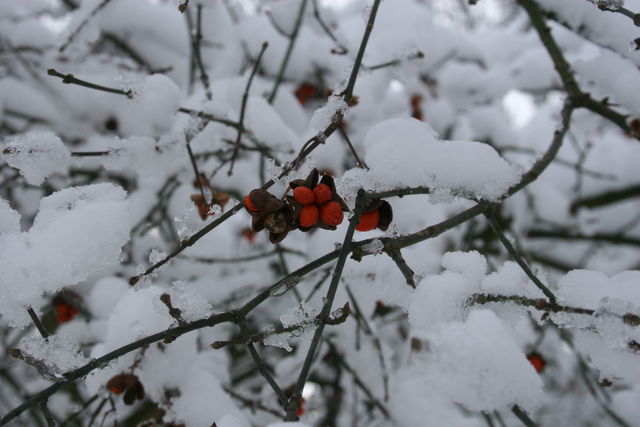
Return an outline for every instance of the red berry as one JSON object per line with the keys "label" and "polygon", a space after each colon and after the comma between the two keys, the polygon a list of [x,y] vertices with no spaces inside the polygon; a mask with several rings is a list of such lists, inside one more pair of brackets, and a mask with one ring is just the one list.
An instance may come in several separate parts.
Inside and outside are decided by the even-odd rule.
{"label": "red berry", "polygon": [[316,96],[318,92],[317,86],[307,83],[303,83],[295,90],[295,95],[300,103],[304,105],[306,102]]}
{"label": "red berry", "polygon": [[65,323],[71,320],[78,314],[78,310],[74,307],[66,303],[55,304],[56,316],[56,320],[60,323]]}
{"label": "red berry", "polygon": [[305,411],[304,406],[304,405],[306,401],[304,397],[300,397],[300,405],[298,409],[297,410],[297,416],[299,417],[303,415]]}
{"label": "red berry", "polygon": [[244,199],[245,207],[246,207],[248,211],[254,212],[258,211],[258,210],[252,202],[248,194]]}
{"label": "red berry", "polygon": [[361,214],[358,225],[354,228],[358,231],[368,231],[372,230],[378,226],[380,215],[377,209],[367,213]]}
{"label": "red berry", "polygon": [[546,363],[545,361],[540,354],[533,352],[526,356],[529,361],[533,366],[537,373],[540,373],[544,368]]}
{"label": "red berry", "polygon": [[319,217],[319,210],[317,206],[313,204],[302,207],[298,220],[299,225],[303,227],[311,227],[315,225],[318,221]]}
{"label": "red berry", "polygon": [[302,186],[300,186],[295,188],[293,192],[293,196],[297,202],[303,205],[308,205],[314,202],[315,200],[314,192],[309,188]]}
{"label": "red berry", "polygon": [[344,216],[341,205],[338,202],[332,201],[322,205],[321,210],[320,216],[323,223],[329,226],[336,226],[342,223]]}
{"label": "red berry", "polygon": [[249,228],[243,228],[245,229],[241,230],[241,235],[244,237],[252,244],[255,239],[255,233]]}
{"label": "red berry", "polygon": [[314,193],[316,203],[321,205],[331,200],[332,196],[332,192],[328,185],[324,184],[318,184],[313,191]]}

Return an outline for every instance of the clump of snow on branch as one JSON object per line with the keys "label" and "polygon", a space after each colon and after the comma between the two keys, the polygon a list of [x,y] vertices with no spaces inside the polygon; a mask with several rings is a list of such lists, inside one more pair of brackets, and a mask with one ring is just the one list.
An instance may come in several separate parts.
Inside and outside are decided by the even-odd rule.
{"label": "clump of snow on branch", "polygon": [[182,281],[175,281],[171,286],[168,293],[170,296],[173,307],[178,308],[181,312],[181,318],[186,321],[193,321],[204,318],[212,314],[211,305],[207,302],[206,298],[186,282]]}
{"label": "clump of snow on branch", "polygon": [[42,373],[53,379],[63,379],[63,374],[73,370],[89,362],[89,359],[82,354],[78,345],[71,337],[63,334],[56,334],[45,339],[39,336],[31,335],[23,338],[19,343],[17,348],[20,352],[20,357],[29,363],[34,365],[40,369]]}
{"label": "clump of snow on branch", "polygon": [[158,136],[162,135],[170,129],[175,117],[175,113],[182,100],[182,91],[170,78],[161,74],[154,74],[144,78],[141,82],[131,87],[133,98],[123,103],[122,110],[117,113],[124,133],[131,135]]}
{"label": "clump of snow on branch", "polygon": [[438,325],[422,337],[424,349],[416,351],[413,356],[412,366],[419,371],[429,385],[445,394],[453,401],[473,411],[489,411],[506,408],[515,404],[532,411],[543,403],[543,383],[504,324],[491,310],[473,310],[465,321]]}
{"label": "clump of snow on branch", "polygon": [[416,186],[425,186],[439,194],[457,195],[495,201],[505,194],[510,187],[517,183],[521,175],[521,169],[508,163],[490,146],[477,142],[439,140],[437,134],[428,124],[412,119],[399,118],[386,120],[371,128],[365,137],[364,144],[366,152],[365,161],[371,170],[367,172],[360,169],[353,169],[344,175],[343,180],[358,182],[362,187],[379,190]]}
{"label": "clump of snow on branch", "polygon": [[11,166],[18,169],[30,185],[39,185],[48,177],[55,173],[65,173],[71,164],[71,154],[58,136],[49,131],[30,131],[30,132],[10,138],[5,143],[2,148],[2,158]]}
{"label": "clump of snow on branch", "polygon": [[44,292],[55,292],[65,286],[71,286],[108,267],[118,263],[121,249],[128,239],[130,223],[125,192],[114,184],[97,184],[87,186],[66,188],[42,199],[39,211],[30,230],[26,232],[13,231],[0,235],[0,262],[4,267],[0,279],[2,294],[0,301],[0,311],[4,319],[12,325],[24,325],[28,320],[25,307],[38,302]]}

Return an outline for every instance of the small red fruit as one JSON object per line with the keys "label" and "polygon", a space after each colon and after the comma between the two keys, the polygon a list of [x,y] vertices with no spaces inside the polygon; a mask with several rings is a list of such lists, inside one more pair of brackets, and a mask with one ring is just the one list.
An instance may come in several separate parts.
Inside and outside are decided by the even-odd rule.
{"label": "small red fruit", "polygon": [[307,400],[303,397],[300,397],[299,402],[300,400],[300,405],[297,410],[297,416],[300,417],[305,413],[304,405],[306,401]]}
{"label": "small red fruit", "polygon": [[537,373],[540,373],[544,368],[546,363],[542,356],[538,353],[534,352],[526,356],[529,361],[533,366]]}
{"label": "small red fruit", "polygon": [[317,206],[313,204],[303,207],[298,218],[298,222],[301,227],[311,227],[315,225],[318,221],[320,215],[319,210]]}
{"label": "small red fruit", "polygon": [[342,223],[344,216],[341,205],[338,202],[332,201],[322,205],[320,215],[321,219],[323,223],[329,226],[336,226]]}
{"label": "small red fruit", "polygon": [[258,211],[258,210],[252,202],[248,194],[244,199],[245,206],[247,209],[248,210],[254,212]]}
{"label": "small red fruit", "polygon": [[55,305],[56,315],[56,320],[60,323],[65,323],[71,320],[78,314],[78,310],[76,308],[65,302],[63,302]]}
{"label": "small red fruit", "polygon": [[297,202],[303,205],[308,205],[314,202],[315,200],[314,192],[307,187],[299,186],[294,189],[293,194],[294,197]]}
{"label": "small red fruit", "polygon": [[245,229],[241,230],[241,235],[246,238],[249,243],[253,243],[253,242],[255,239],[255,233],[249,228],[243,228]]}
{"label": "small red fruit", "polygon": [[359,222],[355,229],[362,232],[372,230],[377,227],[380,217],[379,211],[377,209],[370,212],[362,214],[360,218]]}
{"label": "small red fruit", "polygon": [[316,203],[321,205],[331,200],[332,196],[332,192],[328,185],[324,184],[318,184],[313,191],[314,193]]}
{"label": "small red fruit", "polygon": [[304,105],[311,99],[316,96],[317,96],[318,92],[318,88],[314,85],[309,83],[303,83],[295,90],[295,95],[300,103]]}
{"label": "small red fruit", "polygon": [[124,390],[121,389],[115,386],[111,386],[110,389],[111,392],[115,394],[121,394]]}

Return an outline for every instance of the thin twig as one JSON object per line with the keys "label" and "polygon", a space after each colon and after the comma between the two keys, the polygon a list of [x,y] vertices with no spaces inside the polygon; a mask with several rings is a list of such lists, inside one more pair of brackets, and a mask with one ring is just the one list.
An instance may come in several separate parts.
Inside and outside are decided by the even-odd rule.
{"label": "thin twig", "polygon": [[[246,345],[248,350],[258,369],[260,373],[276,394],[282,406],[286,405],[287,397],[277,383],[273,376],[269,371],[268,367],[255,348],[253,342],[248,341]],[[244,335],[246,332],[246,325],[241,321],[240,326]]]}
{"label": "thin twig", "polygon": [[349,286],[347,284],[345,287],[346,292],[354,306],[354,310],[356,318],[366,335],[372,337],[373,344],[376,349],[378,356],[382,378],[385,401],[388,401],[389,396],[388,381],[389,383],[388,373],[382,348],[379,337],[375,335],[370,325],[359,306],[356,299]]}
{"label": "thin twig", "polygon": [[77,418],[83,412],[92,404],[97,400],[99,396],[98,394],[94,394],[90,399],[83,403],[82,407],[77,411],[73,413],[60,423],[60,427],[63,427],[67,425]]}
{"label": "thin twig", "polygon": [[202,4],[198,4],[196,10],[196,29],[195,34],[191,33],[193,54],[194,56],[195,62],[200,72],[200,79],[204,87],[206,98],[211,101],[212,95],[209,78],[201,56],[201,49],[200,49],[202,38]]}
{"label": "thin twig", "polygon": [[279,411],[269,408],[264,405],[258,400],[254,400],[241,395],[229,387],[223,387],[226,393],[243,404],[244,406],[250,408],[255,414],[255,408],[271,414],[277,417],[281,417],[282,415]]}
{"label": "thin twig", "polygon": [[406,282],[411,288],[415,289],[416,285],[414,277],[415,277],[415,272],[409,267],[401,253],[400,249],[396,248],[391,248],[385,251],[393,261],[394,261],[398,268],[405,278]]}
{"label": "thin twig", "polygon": [[537,425],[517,404],[512,407],[512,411],[517,418],[527,427],[538,427],[538,423]]}
{"label": "thin twig", "polygon": [[337,37],[333,33],[328,25],[324,21],[321,16],[318,5],[317,4],[317,0],[312,0],[312,3],[314,10],[313,14],[323,30],[331,39],[337,46],[337,48],[334,48],[330,51],[335,54],[343,55],[348,53],[348,49],[337,40]]}
{"label": "thin twig", "polygon": [[635,26],[640,26],[640,14],[635,13],[628,9],[624,7],[613,8],[609,7],[605,1],[598,1],[594,2],[590,0],[587,0],[588,2],[596,5],[600,10],[608,12],[617,13],[627,17],[633,21]]}
{"label": "thin twig", "polygon": [[624,314],[620,314],[608,311],[600,311],[587,308],[564,305],[547,301],[543,299],[536,299],[519,296],[509,295],[483,294],[474,294],[468,300],[469,304],[506,303],[514,303],[524,307],[531,307],[535,309],[549,313],[566,313],[590,316],[607,316],[619,319],[625,324],[631,326],[636,327],[640,326],[640,316],[630,312]]}
{"label": "thin twig", "polygon": [[47,404],[47,400],[44,400],[40,402],[40,407],[44,416],[46,422],[48,427],[55,427],[56,423],[52,414],[49,409]]}
{"label": "thin twig", "polygon": [[105,7],[112,0],[102,0],[102,2],[95,7],[88,15],[68,37],[66,41],[59,47],[59,52],[64,52],[69,45],[73,42],[90,20],[94,18],[96,14]]}
{"label": "thin twig", "polygon": [[491,228],[497,236],[500,241],[507,250],[511,256],[516,262],[535,285],[537,287],[541,290],[551,303],[555,304],[557,300],[556,296],[551,291],[533,272],[516,249],[511,243],[500,227],[491,211],[487,211],[485,215]]}
{"label": "thin twig", "polygon": [[424,54],[422,51],[418,51],[406,57],[407,58],[397,59],[393,60],[371,66],[363,66],[364,69],[368,71],[373,71],[385,68],[399,65],[405,62],[424,58]]}
{"label": "thin twig", "polygon": [[576,213],[581,208],[593,208],[605,206],[638,197],[640,197],[640,184],[634,184],[627,187],[609,190],[578,199],[572,202],[570,208],[571,213]]}
{"label": "thin twig", "polygon": [[276,97],[279,88],[283,80],[293,48],[297,39],[303,18],[307,3],[307,0],[300,0],[301,2],[296,19],[293,30],[289,38],[289,43],[281,64],[271,93],[268,99],[268,103],[272,104]]}
{"label": "thin twig", "polygon": [[615,234],[604,233],[584,234],[577,233],[569,230],[553,230],[537,229],[528,230],[527,237],[530,238],[557,239],[598,242],[605,242],[620,245],[626,245],[640,247],[640,238],[626,236],[619,233]]}
{"label": "thin twig", "polygon": [[391,419],[390,413],[386,407],[377,399],[365,384],[360,378],[355,370],[348,364],[344,358],[338,351],[334,344],[329,340],[327,341],[329,345],[333,352],[333,355],[337,358],[339,365],[343,367],[353,378],[356,385],[359,388],[364,392],[372,403],[382,412],[383,416],[387,419]]}
{"label": "thin twig", "polygon": [[344,127],[344,124],[343,124],[339,126],[339,130],[341,134],[345,140],[351,152],[356,160],[356,163],[357,167],[362,168],[369,170],[369,168],[359,157],[353,145],[352,144]]}
{"label": "thin twig", "polygon": [[240,144],[244,127],[244,121],[247,103],[252,82],[260,64],[263,55],[268,46],[268,42],[263,42],[260,52],[255,62],[246,85],[245,90],[243,94],[239,118],[234,150],[232,155],[229,169],[227,175],[232,175],[236,158],[239,152]]}
{"label": "thin twig", "polygon": [[127,90],[117,89],[100,85],[95,84],[87,81],[76,78],[73,74],[63,74],[54,69],[48,69],[47,74],[51,76],[58,77],[62,79],[62,83],[67,84],[74,84],[97,90],[126,96],[128,98],[133,98],[133,93],[131,90]]}
{"label": "thin twig", "polygon": [[32,307],[28,307],[27,311],[30,317],[38,330],[40,334],[45,340],[48,339],[49,334],[48,332],[40,320],[38,316],[35,312]]}

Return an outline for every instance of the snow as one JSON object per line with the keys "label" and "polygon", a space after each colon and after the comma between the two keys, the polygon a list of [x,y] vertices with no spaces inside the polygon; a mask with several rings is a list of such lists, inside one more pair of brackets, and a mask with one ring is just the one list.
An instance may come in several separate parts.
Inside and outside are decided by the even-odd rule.
{"label": "snow", "polygon": [[49,131],[32,131],[6,140],[2,148],[2,158],[11,166],[18,169],[30,185],[39,185],[47,178],[53,174],[66,172],[71,163],[71,154],[58,136]]}
{"label": "snow", "polygon": [[171,127],[176,112],[182,100],[182,91],[171,79],[164,75],[154,74],[144,78],[141,82],[137,83],[130,88],[134,94],[132,100],[126,100],[117,115],[124,133],[129,135],[148,136],[158,136],[167,132]]}
{"label": "snow", "polygon": [[[542,291],[535,285],[515,262],[507,261],[497,271],[490,274],[483,279],[480,287],[483,292],[488,294],[509,295],[514,295],[523,296],[531,298],[544,298]],[[538,273],[539,278],[543,277]]]}
{"label": "snow", "polygon": [[20,214],[11,208],[9,204],[6,200],[0,198],[0,235],[5,234],[16,233],[20,232]]}
{"label": "snow", "polygon": [[543,402],[543,385],[542,381],[506,328],[495,314],[488,310],[474,310],[469,315],[466,321],[437,326],[423,338],[427,346],[427,351],[416,354],[414,363],[424,370],[425,379],[434,389],[438,390],[453,401],[472,411],[489,411],[506,408],[516,404],[527,410],[537,409]]}
{"label": "snow", "polygon": [[577,306],[597,309],[603,298],[618,299],[628,301],[636,306],[640,307],[640,292],[637,287],[636,283],[640,277],[640,272],[634,271],[622,272],[611,277],[601,272],[585,270],[575,270],[562,277],[558,283],[558,295],[565,303]]}
{"label": "snow", "polygon": [[480,289],[477,279],[472,279],[458,272],[446,270],[439,275],[429,275],[423,278],[411,296],[408,307],[409,321],[412,327],[419,329],[428,329],[437,323],[444,321],[458,320],[463,318],[466,312],[466,300],[474,293]]}
{"label": "snow", "polygon": [[309,123],[309,127],[317,132],[324,131],[331,123],[334,116],[340,113],[344,115],[347,113],[349,108],[342,96],[331,95],[325,105],[315,111]]}
{"label": "snow", "polygon": [[71,337],[61,334],[57,334],[50,337],[46,340],[39,336],[33,335],[27,336],[20,341],[17,347],[22,353],[23,357],[27,357],[31,360],[36,361],[43,366],[50,378],[57,379],[62,379],[64,373],[68,372],[80,367],[89,362],[89,359],[82,354],[78,345]]}
{"label": "snow", "polygon": [[[176,414],[176,418],[188,425],[208,425],[212,420],[223,419],[221,418],[232,416],[238,419],[237,421],[244,420],[245,418],[235,404],[222,388],[219,380],[209,372],[197,370],[195,365],[194,368],[189,370],[182,383],[181,388],[182,392],[181,396],[173,400],[171,410]],[[239,425],[246,425],[246,420],[244,423]]]}
{"label": "snow", "polygon": [[170,295],[172,306],[181,310],[181,315],[182,319],[188,322],[209,317],[212,313],[211,306],[203,296],[188,283],[183,281],[175,281],[171,286],[168,293]]}
{"label": "snow", "polygon": [[26,307],[38,303],[43,292],[55,292],[63,287],[73,285],[110,266],[118,264],[121,248],[129,237],[130,221],[127,212],[126,193],[120,188],[112,184],[97,184],[88,186],[67,188],[42,199],[39,211],[31,228],[26,232],[11,232],[0,235],[0,260],[5,267],[0,282],[3,296],[0,300],[0,312],[5,320],[13,325],[23,325],[27,323]]}
{"label": "snow", "polygon": [[279,318],[281,322],[283,327],[287,328],[293,326],[310,321],[314,320],[318,314],[318,310],[313,307],[307,303],[303,302],[300,305],[285,313]]}
{"label": "snow", "polygon": [[439,140],[435,132],[428,124],[412,119],[397,118],[383,121],[370,129],[365,137],[364,145],[366,149],[365,162],[372,169],[368,172],[356,169],[344,175],[343,180],[352,179],[365,188],[380,191],[400,187],[427,186],[446,200],[455,195],[496,201],[513,185],[517,183],[521,174],[520,169],[511,165],[499,156],[497,152],[486,144],[466,141],[447,141]]}
{"label": "snow", "polygon": [[122,296],[126,293],[129,288],[128,283],[121,278],[113,277],[106,277],[97,281],[90,294],[87,303],[88,303],[88,307],[93,316],[102,319],[106,319],[113,310],[116,304]]}

